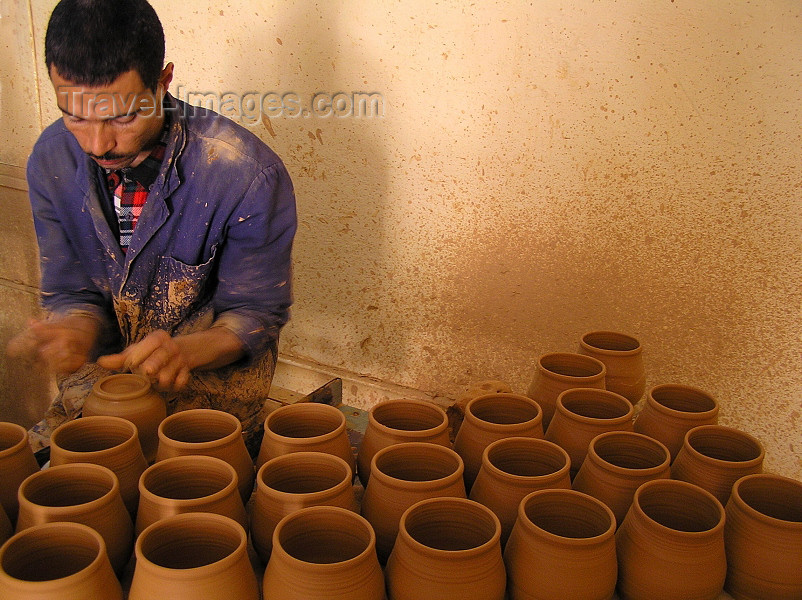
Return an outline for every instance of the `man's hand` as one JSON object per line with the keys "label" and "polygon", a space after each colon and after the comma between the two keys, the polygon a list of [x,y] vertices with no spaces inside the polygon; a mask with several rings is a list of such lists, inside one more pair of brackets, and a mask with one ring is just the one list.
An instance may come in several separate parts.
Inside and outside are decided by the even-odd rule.
{"label": "man's hand", "polygon": [[98,321],[91,316],[72,315],[47,321],[30,320],[28,329],[12,339],[7,348],[7,353],[14,358],[23,358],[31,361],[44,363],[47,369],[56,374],[69,374],[75,372],[89,360],[90,353],[97,339],[100,327]]}

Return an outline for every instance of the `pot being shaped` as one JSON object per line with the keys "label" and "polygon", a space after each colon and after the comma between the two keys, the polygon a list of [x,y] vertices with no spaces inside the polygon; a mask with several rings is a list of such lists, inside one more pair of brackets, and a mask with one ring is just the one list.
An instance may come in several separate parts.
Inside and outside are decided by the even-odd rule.
{"label": "pot being shaped", "polygon": [[496,514],[501,524],[501,545],[505,546],[517,518],[521,501],[531,492],[543,489],[570,489],[570,459],[566,451],[554,443],[541,439],[521,437],[512,437],[495,441],[485,449],[482,459],[482,466],[471,489],[470,498],[488,507]]}
{"label": "pot being shaped", "polygon": [[347,433],[345,415],[338,409],[330,405],[310,402],[303,402],[279,407],[267,416],[264,426],[264,434],[256,464],[258,469],[267,461],[279,455],[301,451],[315,451],[331,453],[345,460],[354,473],[357,466]]}
{"label": "pot being shaped", "polygon": [[0,549],[0,598],[18,600],[123,600],[123,593],[108,558],[104,541],[100,534],[90,527],[80,523],[68,522],[51,522],[28,528],[12,536]]}
{"label": "pot being shaped", "polygon": [[405,511],[401,518],[398,535],[385,570],[389,600],[465,600],[501,600],[505,597],[506,575],[501,552],[500,537],[501,527],[497,517],[486,507],[470,499],[440,497],[420,501]]}
{"label": "pot being shaped", "polygon": [[564,448],[571,458],[571,471],[572,477],[576,475],[585,459],[591,440],[600,434],[610,431],[632,431],[634,410],[632,404],[624,397],[616,393],[600,389],[584,388],[574,388],[563,392],[558,396],[554,416],[545,434],[545,439],[553,442]]}
{"label": "pot being shaped", "polygon": [[274,531],[273,550],[266,568],[263,581],[263,598],[271,600],[381,600],[386,599],[384,577],[375,552],[375,534],[364,518],[350,510],[331,506],[315,506],[302,509],[284,517]]}
{"label": "pot being shaped", "polygon": [[669,479],[658,479],[642,484],[636,492],[632,504],[616,534],[619,570],[618,593],[622,600],[716,600],[722,591],[727,569],[724,542],[724,510],[720,502],[710,493],[692,484]]}
{"label": "pot being shaped", "polygon": [[743,476],[761,473],[765,452],[759,440],[749,434],[733,428],[717,425],[703,425],[690,430],[686,435],[682,446],[671,467],[672,478],[695,484],[713,494],[723,505],[727,503],[734,483]]}
{"label": "pot being shaped", "polygon": [[247,534],[240,524],[225,516],[210,513],[175,514],[148,526],[137,539],[135,547],[136,561],[128,600],[152,600],[156,599],[183,600],[259,600],[259,584],[247,553]]}
{"label": "pot being shaped", "polygon": [[424,442],[405,442],[383,448],[374,455],[371,465],[372,476],[362,498],[361,513],[375,530],[377,554],[381,563],[387,561],[398,534],[400,520],[405,510],[420,500],[437,497],[448,497],[467,498],[463,476],[464,469],[462,460],[456,452],[449,448]]}
{"label": "pot being shaped", "polygon": [[517,394],[502,393],[480,396],[473,399],[466,405],[465,417],[455,439],[454,450],[462,457],[464,464],[466,489],[470,489],[481,467],[483,451],[491,442],[508,437],[524,437],[543,438],[542,411],[540,405],[529,397]]}
{"label": "pot being shaped", "polygon": [[198,455],[172,457],[155,463],[143,473],[139,483],[140,497],[135,530],[138,536],[146,528],[157,521],[173,515],[198,512],[219,514],[231,518],[247,531],[248,527],[248,519],[238,488],[237,475],[232,466],[224,461],[214,457]]}
{"label": "pot being shaped", "polygon": [[0,546],[9,538],[13,535],[14,530],[12,525],[2,506],[0,506]]}
{"label": "pot being shaped", "polygon": [[429,442],[451,448],[448,424],[448,418],[444,410],[433,403],[411,399],[393,399],[381,402],[371,407],[368,413],[368,423],[357,456],[357,472],[363,486],[367,486],[372,458],[382,448],[401,442]]}
{"label": "pot being shaped", "polygon": [[271,554],[273,533],[279,521],[285,516],[303,508],[322,505],[335,506],[358,512],[359,506],[354,491],[350,466],[341,458],[324,452],[295,452],[276,457],[265,463],[258,471],[256,489],[250,509],[252,543],[263,563],[267,563]]}
{"label": "pot being shaped", "polygon": [[670,454],[664,445],[650,437],[632,432],[607,432],[592,439],[587,456],[573,482],[572,488],[592,496],[603,502],[613,511],[618,525],[620,525],[631,505],[635,492],[642,484],[655,479],[670,479]]}
{"label": "pot being shaped", "polygon": [[547,353],[538,358],[536,370],[526,395],[535,400],[541,406],[543,413],[543,424],[544,430],[548,429],[555,410],[558,396],[565,390],[575,388],[590,388],[605,389],[606,368],[604,363],[593,357],[575,353]]}
{"label": "pot being shaped", "polygon": [[238,475],[238,486],[243,502],[247,502],[253,490],[255,474],[254,465],[245,445],[240,421],[236,416],[223,411],[210,409],[189,409],[177,412],[165,418],[158,427],[158,444],[156,461],[176,456],[201,455],[216,457],[232,465]]}
{"label": "pot being shaped", "polygon": [[508,592],[510,600],[606,600],[614,596],[617,574],[617,564],[615,542],[615,517],[607,506],[588,495],[573,490],[551,489],[533,492],[525,497],[520,505],[516,522],[504,553],[508,579]]}
{"label": "pot being shaped", "polygon": [[138,481],[148,465],[141,448],[136,427],[131,421],[120,417],[106,416],[88,416],[65,423],[54,430],[51,436],[50,465],[55,466],[76,463],[90,463],[103,466],[114,472],[119,482],[121,497],[129,513],[135,515],[139,499]]}
{"label": "pot being shaped", "polygon": [[583,335],[580,341],[578,353],[598,359],[606,366],[605,385],[606,389],[624,396],[634,405],[641,399],[645,390],[646,380],[642,348],[640,342],[632,336],[622,333],[610,331],[591,331]]}
{"label": "pot being shaped", "polygon": [[29,443],[26,429],[19,424],[7,422],[0,422],[0,474],[0,504],[12,523],[16,521],[18,509],[17,491],[22,481],[30,475],[40,470]]}
{"label": "pot being shaped", "polygon": [[732,493],[726,506],[725,541],[728,567],[725,590],[737,600],[790,600],[802,598],[802,482],[773,474],[753,474],[739,479],[732,488]]}
{"label": "pot being shaped", "polygon": [[19,517],[17,523],[17,532],[45,523],[69,521],[84,524],[95,530],[102,536],[111,565],[117,573],[122,573],[132,553],[134,538],[132,520],[120,496],[119,483],[112,471],[103,466],[86,463],[76,463],[50,467],[28,477],[19,488]]}
{"label": "pot being shaped", "polygon": [[158,443],[157,429],[160,423],[166,416],[166,405],[161,396],[152,388],[150,383],[144,376],[128,373],[111,375],[97,380],[83,405],[82,416],[104,415],[121,417],[129,420],[136,425],[141,446],[147,462],[152,463],[155,459]]}
{"label": "pot being shaped", "polygon": [[648,393],[644,404],[634,423],[634,431],[658,440],[668,448],[673,462],[681,448],[685,435],[691,429],[700,425],[716,424],[718,420],[719,406],[718,401],[705,391],[690,386],[674,384],[664,384],[653,387]]}

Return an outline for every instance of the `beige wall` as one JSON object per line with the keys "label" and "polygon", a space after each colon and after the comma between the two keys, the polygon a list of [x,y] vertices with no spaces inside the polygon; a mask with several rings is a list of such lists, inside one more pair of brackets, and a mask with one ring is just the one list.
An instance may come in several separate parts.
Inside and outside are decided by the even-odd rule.
{"label": "beige wall", "polygon": [[[713,392],[722,403],[722,422],[750,431],[766,444],[768,468],[802,478],[802,173],[802,80],[802,12],[797,2],[539,1],[354,2],[198,1],[190,4],[153,0],[168,32],[168,59],[176,63],[173,92],[293,92],[306,102],[315,92],[379,92],[383,98],[383,118],[273,117],[250,127],[285,159],[296,184],[300,224],[295,253],[296,305],[281,345],[286,385],[337,374],[346,378],[345,401],[360,406],[401,393],[451,397],[477,379],[504,378],[518,391],[525,391],[539,353],[574,349],[582,332],[598,328],[622,330],[638,337],[645,348],[648,384],[687,383]],[[4,160],[22,166],[31,141],[26,135],[7,136],[9,102],[28,102],[38,81],[3,89]],[[53,0],[31,0],[32,27],[38,51]],[[44,123],[56,117],[52,89],[39,77]],[[27,62],[11,65],[12,79],[22,82],[33,71]],[[26,57],[35,54],[18,32],[19,51]]]}

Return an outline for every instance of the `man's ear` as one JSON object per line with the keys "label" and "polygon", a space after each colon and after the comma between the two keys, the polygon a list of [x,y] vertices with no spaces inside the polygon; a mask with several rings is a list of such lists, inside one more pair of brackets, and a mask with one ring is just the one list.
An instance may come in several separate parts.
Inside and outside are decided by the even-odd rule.
{"label": "man's ear", "polygon": [[159,76],[158,85],[163,88],[163,93],[166,93],[168,90],[173,77],[174,64],[170,61],[164,68]]}

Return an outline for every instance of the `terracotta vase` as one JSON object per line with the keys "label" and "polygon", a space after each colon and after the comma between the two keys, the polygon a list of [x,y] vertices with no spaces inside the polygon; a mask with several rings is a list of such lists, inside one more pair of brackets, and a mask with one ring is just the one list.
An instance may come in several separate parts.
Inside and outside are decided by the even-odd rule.
{"label": "terracotta vase", "polygon": [[376,556],[374,532],[365,519],[352,511],[335,506],[315,506],[302,509],[286,516],[277,525],[273,539],[273,551],[265,571],[263,582],[263,598],[271,600],[385,600],[384,577]]}
{"label": "terracotta vase", "polygon": [[264,563],[268,562],[272,549],[273,533],[278,522],[285,516],[303,508],[321,505],[336,506],[358,512],[360,508],[354,491],[350,466],[343,459],[327,453],[317,452],[296,452],[275,457],[264,464],[258,471],[256,488],[250,508],[251,537],[254,548]]}
{"label": "terracotta vase", "polygon": [[0,546],[13,534],[14,529],[11,523],[2,506],[0,506]]}
{"label": "terracotta vase", "polygon": [[247,553],[247,534],[240,524],[225,516],[210,513],[175,514],[152,524],[141,533],[135,544],[136,563],[127,600],[152,600],[156,599],[183,600],[259,600],[259,584]]}
{"label": "terracotta vase", "polygon": [[19,486],[26,477],[38,471],[39,467],[29,443],[26,429],[19,424],[7,422],[0,422],[0,474],[0,504],[13,524],[16,520],[18,509],[17,493]]}
{"label": "terracotta vase", "polygon": [[737,480],[746,475],[761,473],[765,452],[761,442],[745,432],[732,428],[719,425],[707,425],[697,427],[687,432],[682,446],[671,467],[671,478],[695,484],[713,494],[724,506],[727,502],[733,485]]}
{"label": "terracotta vase", "polygon": [[726,508],[725,539],[728,568],[725,589],[737,600],[797,600],[802,597],[802,482],[772,474],[755,474],[742,477],[736,482]]}
{"label": "terracotta vase", "polygon": [[147,467],[147,463],[141,448],[135,425],[130,420],[111,416],[89,416],[70,421],[56,428],[51,435],[51,447],[50,462],[51,466],[75,463],[89,463],[101,465],[111,470],[118,478],[122,500],[131,515],[135,515],[139,499],[138,480]]}
{"label": "terracotta vase", "polygon": [[526,395],[535,400],[541,406],[543,413],[543,428],[547,430],[556,408],[557,397],[565,390],[575,388],[590,388],[605,389],[606,368],[604,363],[593,357],[575,353],[547,353],[538,358],[536,370]]}
{"label": "terracotta vase", "polygon": [[249,499],[253,489],[255,475],[253,462],[245,445],[240,421],[236,416],[223,411],[208,409],[190,409],[175,413],[165,418],[158,427],[159,442],[156,457],[157,461],[176,456],[193,455],[202,455],[220,458],[233,466],[238,476],[238,487],[244,503]]}
{"label": "terracotta vase", "polygon": [[379,559],[383,564],[387,560],[397,537],[400,519],[405,510],[420,500],[443,496],[465,498],[466,494],[463,476],[463,461],[456,452],[443,446],[421,442],[407,442],[383,448],[374,455],[371,465],[372,476],[362,498],[361,512],[376,532],[376,546]]}
{"label": "terracotta vase", "polygon": [[111,565],[117,573],[121,573],[130,558],[133,547],[133,523],[120,495],[118,480],[112,471],[103,466],[86,463],[77,463],[50,467],[28,477],[19,488],[20,509],[17,524],[17,532],[40,524],[63,521],[82,523],[96,530],[103,538]]}
{"label": "terracotta vase", "polygon": [[368,412],[368,423],[357,456],[357,472],[363,486],[367,485],[370,474],[371,460],[378,450],[393,444],[404,442],[429,442],[449,447],[451,446],[448,425],[448,417],[443,409],[434,404],[420,400],[406,399],[394,399],[381,402],[371,407]]}
{"label": "terracotta vase", "polygon": [[606,389],[624,396],[634,405],[641,399],[645,390],[646,380],[641,343],[635,338],[626,334],[610,331],[591,331],[583,335],[580,341],[578,352],[597,359],[606,365],[605,385]]}
{"label": "terracotta vase", "polygon": [[244,505],[238,490],[236,473],[231,465],[218,458],[198,455],[172,457],[158,462],[149,467],[141,476],[139,484],[140,497],[135,526],[137,536],[147,527],[157,521],[172,515],[199,512],[216,513],[233,519],[247,531],[248,521]]}
{"label": "terracotta vase", "polygon": [[139,375],[129,373],[112,375],[99,379],[94,385],[91,392],[84,402],[82,410],[82,416],[93,416],[102,415],[122,417],[131,421],[137,426],[140,443],[147,462],[151,463],[155,459],[158,443],[157,429],[160,423],[166,416],[166,406],[161,396],[152,388],[150,383],[146,378]]}
{"label": "terracotta vase", "polygon": [[563,392],[558,396],[555,414],[545,434],[545,439],[553,442],[564,448],[571,458],[571,471],[572,477],[576,475],[585,459],[591,440],[600,434],[610,431],[632,431],[634,410],[632,404],[624,397],[616,393],[600,389],[582,388],[574,388]]}
{"label": "terracotta vase", "polygon": [[499,393],[514,393],[510,385],[503,381],[497,380],[480,380],[472,383],[466,390],[459,394],[456,400],[445,410],[449,420],[450,437],[452,444],[464,418],[465,408],[470,400],[483,395]]}
{"label": "terracotta vase", "polygon": [[668,448],[673,460],[681,448],[686,433],[696,426],[717,423],[719,410],[718,401],[708,393],[691,386],[672,384],[654,386],[648,393],[642,409],[635,419],[634,431],[658,440]]}
{"label": "terracotta vase", "polygon": [[722,590],[726,573],[726,561],[724,541],[724,510],[720,502],[710,493],[692,484],[669,479],[657,479],[641,485],[635,493],[632,505],[616,534],[619,571],[618,592],[622,600],[686,600],[690,599],[711,600],[717,599]]}
{"label": "terracotta vase", "polygon": [[8,540],[0,549],[0,598],[11,600],[123,600],[123,592],[108,559],[103,538],[93,529],[83,524],[70,522],[54,522],[35,526],[21,531]]}
{"label": "terracotta vase", "polygon": [[354,453],[347,434],[345,415],[338,409],[327,404],[308,402],[302,402],[280,407],[269,414],[265,420],[264,434],[256,464],[258,469],[270,459],[283,454],[301,451],[315,451],[326,452],[338,456],[347,462],[354,473],[356,469]]}
{"label": "terracotta vase", "polygon": [[566,451],[554,443],[540,439],[520,437],[512,437],[498,440],[489,445],[483,453],[481,468],[471,489],[470,498],[490,508],[501,521],[501,545],[505,546],[518,515],[518,509],[523,498],[533,491],[556,488],[563,489],[570,489],[570,459]]}
{"label": "terracotta vase", "polygon": [[670,479],[670,455],[667,448],[661,443],[647,436],[631,432],[608,432],[598,436],[591,441],[587,456],[573,482],[572,488],[592,496],[605,503],[613,512],[619,525],[623,520],[631,504],[635,492],[640,485],[654,479]]}
{"label": "terracotta vase", "polygon": [[440,497],[420,501],[406,510],[401,519],[398,536],[385,570],[389,600],[462,600],[466,598],[473,600],[502,600],[505,594],[506,576],[500,545],[501,527],[497,517],[487,507],[468,499]]}
{"label": "terracotta vase", "polygon": [[573,490],[551,489],[532,492],[522,500],[515,525],[504,552],[504,558],[508,579],[508,592],[510,600],[604,600],[613,598],[617,577],[617,563],[615,543],[615,518],[608,507],[592,497]]}
{"label": "terracotta vase", "polygon": [[507,437],[524,437],[543,438],[542,411],[539,404],[527,396],[507,393],[482,395],[473,399],[466,406],[465,418],[456,436],[454,448],[464,461],[466,489],[470,489],[480,469],[484,450],[492,442]]}

